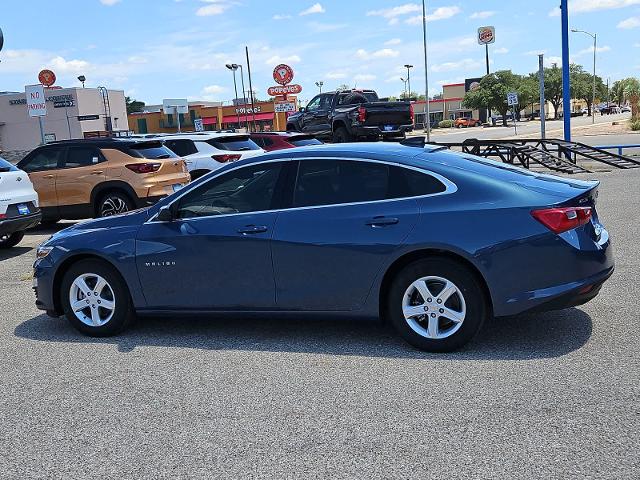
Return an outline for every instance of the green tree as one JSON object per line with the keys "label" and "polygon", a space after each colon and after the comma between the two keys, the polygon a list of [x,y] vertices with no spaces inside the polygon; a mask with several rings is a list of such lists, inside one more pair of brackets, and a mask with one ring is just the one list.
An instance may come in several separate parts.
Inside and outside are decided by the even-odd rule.
{"label": "green tree", "polygon": [[610,92],[611,97],[618,105],[622,105],[626,99],[624,90],[625,88],[625,82],[626,78],[622,80],[615,81],[611,87]]}
{"label": "green tree", "polygon": [[[585,71],[581,65],[573,64],[570,67],[570,78],[572,93],[572,98],[582,99],[587,103],[588,115],[592,115],[593,91],[593,74]],[[596,76],[596,91],[595,95],[596,99],[600,99],[606,96],[606,86],[600,77]]]}
{"label": "green tree", "polygon": [[631,105],[632,113],[632,120],[637,120],[640,118],[639,114],[640,86],[640,81],[636,78],[631,77],[624,80],[624,92],[625,96],[629,101]]}
{"label": "green tree", "polygon": [[141,112],[143,111],[145,106],[145,102],[135,100],[128,96],[125,97],[126,109],[128,114],[132,113]]}
{"label": "green tree", "polygon": [[558,119],[558,111],[562,103],[562,69],[555,66],[550,68],[544,68],[544,78],[545,98],[551,103],[554,108],[554,119]]}
{"label": "green tree", "polygon": [[501,70],[486,76],[482,78],[480,85],[477,89],[466,93],[463,102],[464,107],[474,109],[481,109],[490,108],[491,110],[499,112],[503,119],[503,125],[507,127],[506,116],[510,107],[507,104],[507,94],[514,91],[520,93],[523,82],[522,77],[513,73],[509,70]]}

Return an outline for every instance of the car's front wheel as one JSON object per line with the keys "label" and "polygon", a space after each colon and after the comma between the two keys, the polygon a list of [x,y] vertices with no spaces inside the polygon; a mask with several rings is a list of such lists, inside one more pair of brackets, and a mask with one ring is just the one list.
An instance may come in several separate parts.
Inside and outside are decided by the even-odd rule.
{"label": "car's front wheel", "polygon": [[414,262],[403,269],[395,278],[390,289],[388,299],[388,315],[396,330],[408,343],[422,350],[433,352],[447,352],[455,350],[466,344],[477,334],[487,315],[488,307],[482,287],[473,272],[460,263],[446,258],[434,258]]}
{"label": "car's front wheel", "polygon": [[112,191],[102,196],[98,204],[97,213],[99,217],[111,216],[123,213],[132,210],[134,206],[132,201],[126,194],[116,191]]}
{"label": "car's front wheel", "polygon": [[60,298],[65,316],[76,329],[89,336],[102,337],[115,335],[124,329],[135,316],[130,296],[125,282],[116,270],[105,262],[99,260],[87,259],[78,262],[71,266],[64,276],[61,285]]}
{"label": "car's front wheel", "polygon": [[24,231],[16,232],[9,234],[0,234],[0,249],[10,248],[18,244],[22,240],[24,236]]}

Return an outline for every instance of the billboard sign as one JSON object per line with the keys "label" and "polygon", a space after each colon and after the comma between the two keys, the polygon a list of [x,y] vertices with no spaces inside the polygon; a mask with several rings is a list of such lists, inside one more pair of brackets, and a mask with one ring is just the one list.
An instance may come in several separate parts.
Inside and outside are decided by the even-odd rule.
{"label": "billboard sign", "polygon": [[32,85],[25,86],[25,93],[28,113],[30,117],[39,117],[46,116],[47,112],[46,107],[46,102],[44,94],[44,87],[40,84]]}
{"label": "billboard sign", "polygon": [[187,99],[163,99],[163,110],[166,115],[172,114],[184,114],[188,113],[189,108]]}
{"label": "billboard sign", "polygon": [[491,26],[478,27],[478,44],[483,45],[492,44],[490,43],[495,43],[495,27]]}
{"label": "billboard sign", "polygon": [[285,85],[289,83],[293,80],[294,75],[293,71],[291,67],[285,64],[279,64],[274,68],[273,73],[273,77],[276,83],[281,85]]}
{"label": "billboard sign", "polygon": [[302,89],[301,85],[295,84],[289,84],[291,85],[277,86],[273,86],[268,89],[267,92],[269,96],[276,96],[292,94],[297,94],[301,93]]}
{"label": "billboard sign", "polygon": [[47,87],[51,87],[55,82],[56,80],[56,76],[55,74],[52,70],[46,69],[39,71],[38,78],[39,82],[43,85]]}

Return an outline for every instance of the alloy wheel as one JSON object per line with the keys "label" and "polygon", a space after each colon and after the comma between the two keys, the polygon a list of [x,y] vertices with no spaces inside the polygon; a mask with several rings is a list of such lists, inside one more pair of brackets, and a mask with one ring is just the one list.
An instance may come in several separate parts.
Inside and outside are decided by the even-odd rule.
{"label": "alloy wheel", "polygon": [[93,327],[98,327],[104,325],[114,316],[116,301],[113,289],[105,279],[99,275],[91,273],[80,274],[72,283],[69,292],[69,303],[72,311],[78,320],[87,325]]}
{"label": "alloy wheel", "polygon": [[446,278],[435,276],[421,277],[412,283],[405,292],[402,302],[402,310],[405,319],[410,328],[423,337],[431,339],[443,339],[452,335],[460,329],[466,316],[466,303],[461,290],[452,282]]}
{"label": "alloy wheel", "polygon": [[100,215],[102,217],[111,216],[126,212],[129,210],[127,203],[123,199],[119,197],[113,196],[115,197],[109,197],[105,199],[101,206]]}

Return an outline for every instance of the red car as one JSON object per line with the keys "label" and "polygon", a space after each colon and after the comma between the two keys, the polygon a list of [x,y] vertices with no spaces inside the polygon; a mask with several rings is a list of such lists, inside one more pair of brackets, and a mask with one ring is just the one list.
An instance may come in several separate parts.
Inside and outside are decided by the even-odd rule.
{"label": "red car", "polygon": [[469,118],[459,118],[455,120],[454,125],[457,128],[481,126],[481,121],[477,119]]}
{"label": "red car", "polygon": [[250,138],[263,149],[267,151],[271,151],[291,148],[309,145],[317,145],[323,143],[311,135],[302,133],[288,132],[258,132],[256,133],[251,133]]}

